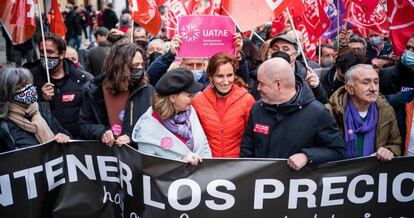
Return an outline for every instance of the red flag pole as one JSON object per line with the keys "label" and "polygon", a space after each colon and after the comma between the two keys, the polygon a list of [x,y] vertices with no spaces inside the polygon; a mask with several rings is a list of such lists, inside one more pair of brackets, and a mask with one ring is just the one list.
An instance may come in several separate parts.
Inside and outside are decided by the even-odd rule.
{"label": "red flag pole", "polygon": [[293,22],[293,20],[289,11],[288,7],[285,8],[287,9],[285,9],[288,15],[289,20],[292,26],[293,31],[295,35],[299,49],[299,50],[301,53],[303,57],[305,65],[307,69],[309,68],[304,51],[302,47],[302,45],[297,34],[297,31]]}
{"label": "red flag pole", "polygon": [[47,67],[48,59],[46,51],[45,37],[44,33],[43,24],[42,14],[40,5],[40,1],[39,0],[38,4],[39,20],[40,18],[41,33],[43,46],[44,56],[46,64],[46,68],[47,78],[48,83],[50,83],[50,79],[49,68]]}

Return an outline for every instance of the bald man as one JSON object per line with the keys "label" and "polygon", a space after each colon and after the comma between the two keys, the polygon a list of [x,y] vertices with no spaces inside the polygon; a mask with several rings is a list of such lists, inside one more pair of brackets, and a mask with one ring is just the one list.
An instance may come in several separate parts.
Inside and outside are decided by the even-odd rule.
{"label": "bald man", "polygon": [[302,77],[296,76],[290,64],[285,60],[281,58],[273,58],[263,63],[258,70],[258,90],[263,98],[255,103],[252,107],[241,145],[241,157],[268,158],[286,158],[289,166],[295,170],[299,170],[307,164],[313,164],[342,159],[344,158],[344,143],[334,120],[327,109],[319,102],[314,97],[308,85],[306,85]]}

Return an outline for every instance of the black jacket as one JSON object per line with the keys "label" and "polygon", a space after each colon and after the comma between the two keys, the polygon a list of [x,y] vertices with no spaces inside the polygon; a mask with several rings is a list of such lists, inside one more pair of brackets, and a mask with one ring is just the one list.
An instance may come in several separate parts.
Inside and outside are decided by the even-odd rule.
{"label": "black jacket", "polygon": [[344,82],[338,81],[340,80],[335,79],[336,69],[336,67],[334,66],[330,68],[325,68],[321,69],[320,78],[320,82],[326,93],[328,98],[338,89],[344,85],[345,85]]}
{"label": "black jacket", "polygon": [[[33,134],[24,130],[12,121],[7,119],[0,119],[0,152],[3,152],[26,147],[39,144],[39,142]],[[48,102],[44,102],[39,104],[39,111],[42,116],[54,134],[62,133],[66,135],[71,136],[60,124],[52,115],[50,109]]]}
{"label": "black jacket", "polygon": [[[105,77],[101,74],[85,85],[83,92],[83,99],[84,99],[80,113],[79,120],[79,125],[83,139],[87,139],[100,140],[105,132],[110,129],[102,86]],[[145,85],[141,85],[135,86],[128,96],[122,127],[122,135],[126,134],[131,137],[134,126],[138,120],[147,110],[151,104],[151,99],[155,91],[152,85],[147,84]]]}
{"label": "black jacket", "polygon": [[104,41],[99,43],[98,42],[98,46],[94,47],[88,51],[86,55],[87,55],[86,68],[92,75],[96,76],[100,74],[101,74],[104,61],[107,55],[108,55],[112,45],[109,41]]}
{"label": "black jacket", "polygon": [[[55,84],[54,91],[55,94],[50,103],[52,114],[74,138],[79,138],[80,134],[77,124],[80,108],[82,104],[82,96],[81,89],[88,81],[92,79],[91,75],[83,72],[75,67],[75,65],[70,60],[64,59],[63,65],[65,76],[63,79],[55,80],[50,81]],[[46,72],[41,63],[38,61],[24,66],[32,72],[34,80],[34,84],[39,94],[39,102],[45,101],[42,96],[41,88],[47,81],[47,77]]]}
{"label": "black jacket", "polygon": [[118,24],[118,19],[114,11],[110,9],[105,9],[102,16],[103,23],[104,27],[105,27],[109,30],[116,27],[117,22]]}
{"label": "black jacket", "polygon": [[73,11],[67,15],[65,22],[65,24],[67,28],[66,38],[69,39],[82,35],[82,26],[80,14]]}
{"label": "black jacket", "polygon": [[300,77],[296,76],[297,82],[296,88],[297,92],[295,96],[288,102],[280,105],[270,105],[266,104],[261,100],[255,103],[251,110],[250,115],[243,137],[241,148],[241,157],[268,158],[288,158],[292,155],[302,152],[306,154],[309,159],[309,163],[318,163],[343,159],[344,146],[344,142],[333,118],[325,107],[320,102],[316,101],[309,88]]}
{"label": "black jacket", "polygon": [[384,95],[395,94],[400,91],[402,92],[409,91],[414,89],[414,72],[407,68],[403,64],[399,63],[397,65],[382,69],[379,73],[379,80],[380,78],[379,84],[380,92]]}

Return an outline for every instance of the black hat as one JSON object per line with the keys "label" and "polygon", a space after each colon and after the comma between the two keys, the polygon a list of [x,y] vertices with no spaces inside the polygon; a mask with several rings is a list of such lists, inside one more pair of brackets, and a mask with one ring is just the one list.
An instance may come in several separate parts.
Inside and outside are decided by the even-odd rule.
{"label": "black hat", "polygon": [[156,92],[161,95],[168,95],[177,94],[183,91],[190,93],[197,93],[203,89],[203,84],[195,81],[193,73],[189,70],[184,68],[178,68],[169,71],[162,76],[155,86]]}
{"label": "black hat", "polygon": [[271,40],[269,45],[270,45],[271,48],[275,43],[277,41],[281,41],[279,40],[285,41],[293,45],[296,51],[298,50],[298,47],[297,42],[295,37],[291,35],[285,34],[286,35],[281,35],[276,37]]}

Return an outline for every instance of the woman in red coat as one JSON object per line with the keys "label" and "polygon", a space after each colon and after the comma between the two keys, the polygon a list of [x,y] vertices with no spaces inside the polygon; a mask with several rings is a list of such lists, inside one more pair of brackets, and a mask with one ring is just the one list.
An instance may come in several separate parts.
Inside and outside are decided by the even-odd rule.
{"label": "woman in red coat", "polygon": [[227,157],[236,158],[240,156],[240,145],[245,127],[249,116],[250,110],[255,100],[248,92],[242,79],[235,75],[235,71],[238,63],[237,59],[223,53],[218,53],[210,59],[207,69],[207,74],[211,85],[195,97],[192,103],[196,111],[202,126],[205,132],[210,145],[213,157]]}

